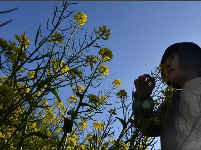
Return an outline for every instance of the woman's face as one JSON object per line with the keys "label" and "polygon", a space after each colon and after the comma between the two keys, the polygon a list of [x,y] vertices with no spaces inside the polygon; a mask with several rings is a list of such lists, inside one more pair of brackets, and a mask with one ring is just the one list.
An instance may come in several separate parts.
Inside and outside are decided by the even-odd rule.
{"label": "woman's face", "polygon": [[172,54],[168,57],[166,58],[164,64],[165,62],[166,69],[164,73],[165,77],[166,78],[173,84],[177,84],[181,86],[182,87],[183,87],[185,82],[189,81],[197,77],[197,76],[189,71],[185,70],[181,70],[180,67],[178,55],[177,53],[174,53]]}

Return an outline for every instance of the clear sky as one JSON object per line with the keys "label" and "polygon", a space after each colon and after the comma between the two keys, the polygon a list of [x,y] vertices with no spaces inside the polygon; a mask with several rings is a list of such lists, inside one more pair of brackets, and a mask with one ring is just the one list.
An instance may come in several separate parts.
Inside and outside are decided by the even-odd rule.
{"label": "clear sky", "polygon": [[[178,42],[193,42],[201,46],[201,2],[197,1],[176,1],[156,1],[154,2],[148,1],[78,1],[78,5],[72,5],[70,8],[76,12],[80,11],[86,13],[88,21],[84,26],[85,31],[89,33],[93,31],[94,28],[104,25],[111,29],[111,35],[108,41],[102,42],[104,46],[111,49],[114,57],[112,61],[107,64],[110,70],[109,76],[104,79],[101,87],[108,89],[108,87],[115,78],[119,78],[123,82],[121,88],[127,90],[129,96],[131,96],[131,92],[134,86],[133,81],[141,75],[146,74],[150,74],[153,69],[160,63],[163,54],[166,48],[172,44]],[[5,14],[0,14],[0,24],[12,18],[13,21],[0,29],[0,38],[9,39],[14,40],[13,35],[25,32],[34,48],[34,39],[39,25],[41,25],[45,32],[46,23],[47,19],[51,19],[53,15],[53,4],[61,5],[62,1],[19,1],[21,2],[13,1],[0,1],[0,11],[2,11],[18,7],[18,10]],[[157,142],[155,149],[158,150],[160,147],[160,142]],[[161,141],[158,137],[155,139]]]}

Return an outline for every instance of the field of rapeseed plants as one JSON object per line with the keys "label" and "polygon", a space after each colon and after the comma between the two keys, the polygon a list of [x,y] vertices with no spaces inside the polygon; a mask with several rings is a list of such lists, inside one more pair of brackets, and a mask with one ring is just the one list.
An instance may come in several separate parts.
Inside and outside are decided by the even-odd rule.
{"label": "field of rapeseed plants", "polygon": [[[87,16],[83,11],[76,14],[72,12],[66,11],[69,6],[75,3],[64,2],[60,11],[56,5],[52,22],[52,30],[47,25],[48,35],[43,35],[39,26],[35,41],[35,50],[31,52],[29,50],[30,42],[26,34],[14,35],[16,40],[12,42],[0,39],[1,57],[5,57],[1,61],[1,73],[4,74],[0,79],[0,150],[19,150],[24,149],[29,150],[60,150],[58,149],[67,150],[77,150],[122,149],[128,149],[145,150],[148,146],[152,145],[153,140],[140,134],[138,130],[134,128],[132,121],[133,113],[127,108],[132,104],[131,100],[128,101],[127,92],[123,89],[119,90],[116,95],[121,103],[121,107],[111,109],[107,112],[104,111],[107,105],[110,104],[109,99],[112,92],[121,86],[122,82],[118,79],[113,80],[111,88],[106,93],[97,95],[88,92],[88,89],[92,87],[92,81],[97,83],[103,80],[109,73],[109,69],[105,63],[110,62],[113,58],[112,50],[101,46],[97,55],[87,55],[89,48],[95,46],[99,40],[108,40],[111,31],[105,25],[101,26],[88,37],[86,35],[83,41],[73,38],[74,34],[79,32],[83,27],[87,21]],[[74,94],[68,96],[67,100],[61,100],[59,95],[58,90],[66,87],[70,87]],[[118,138],[113,137],[114,133],[112,125],[115,121],[119,121],[123,127]],[[70,20],[69,28],[64,29],[59,28],[62,21],[73,17],[73,21]],[[104,122],[96,121],[94,116],[100,112],[107,116]],[[123,119],[117,117],[116,109],[122,109],[123,115]],[[26,64],[36,64],[34,69],[29,69]],[[89,128],[88,121],[93,121],[93,125]],[[84,72],[88,67],[91,72]],[[48,96],[50,93],[54,95],[54,98]],[[45,44],[46,50],[41,49]],[[153,118],[157,122],[157,118]]]}

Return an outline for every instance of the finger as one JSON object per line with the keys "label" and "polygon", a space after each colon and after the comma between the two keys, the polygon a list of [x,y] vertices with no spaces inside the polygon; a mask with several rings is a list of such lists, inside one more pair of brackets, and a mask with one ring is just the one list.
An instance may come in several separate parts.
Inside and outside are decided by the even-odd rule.
{"label": "finger", "polygon": [[152,88],[153,87],[155,86],[155,78],[152,78],[147,80],[149,86],[150,84]]}
{"label": "finger", "polygon": [[137,85],[141,83],[142,82],[143,84],[143,80],[141,79],[136,79],[135,81],[134,79],[134,84]]}
{"label": "finger", "polygon": [[137,82],[141,81],[139,79],[135,79],[134,82],[135,85],[139,83]]}
{"label": "finger", "polygon": [[138,79],[143,80],[145,81],[146,77],[142,76],[139,76]]}
{"label": "finger", "polygon": [[144,74],[144,78],[145,77],[149,79],[153,78],[148,74]]}
{"label": "finger", "polygon": [[[145,74],[142,76],[140,76],[140,78],[143,77],[145,78],[145,82],[146,81],[149,79],[154,80],[155,80],[155,78],[150,76],[149,74]],[[147,79],[147,78],[148,78],[148,79]]]}

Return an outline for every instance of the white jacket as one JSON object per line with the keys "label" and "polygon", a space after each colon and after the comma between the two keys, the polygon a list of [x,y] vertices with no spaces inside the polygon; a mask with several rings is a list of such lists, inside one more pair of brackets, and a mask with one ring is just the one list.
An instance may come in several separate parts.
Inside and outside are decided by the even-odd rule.
{"label": "white jacket", "polygon": [[201,77],[199,77],[191,80],[185,83],[184,86],[179,94],[180,98],[179,99],[179,108],[177,113],[176,114],[176,121],[175,125],[176,129],[176,145],[178,145],[181,150],[201,150]]}

